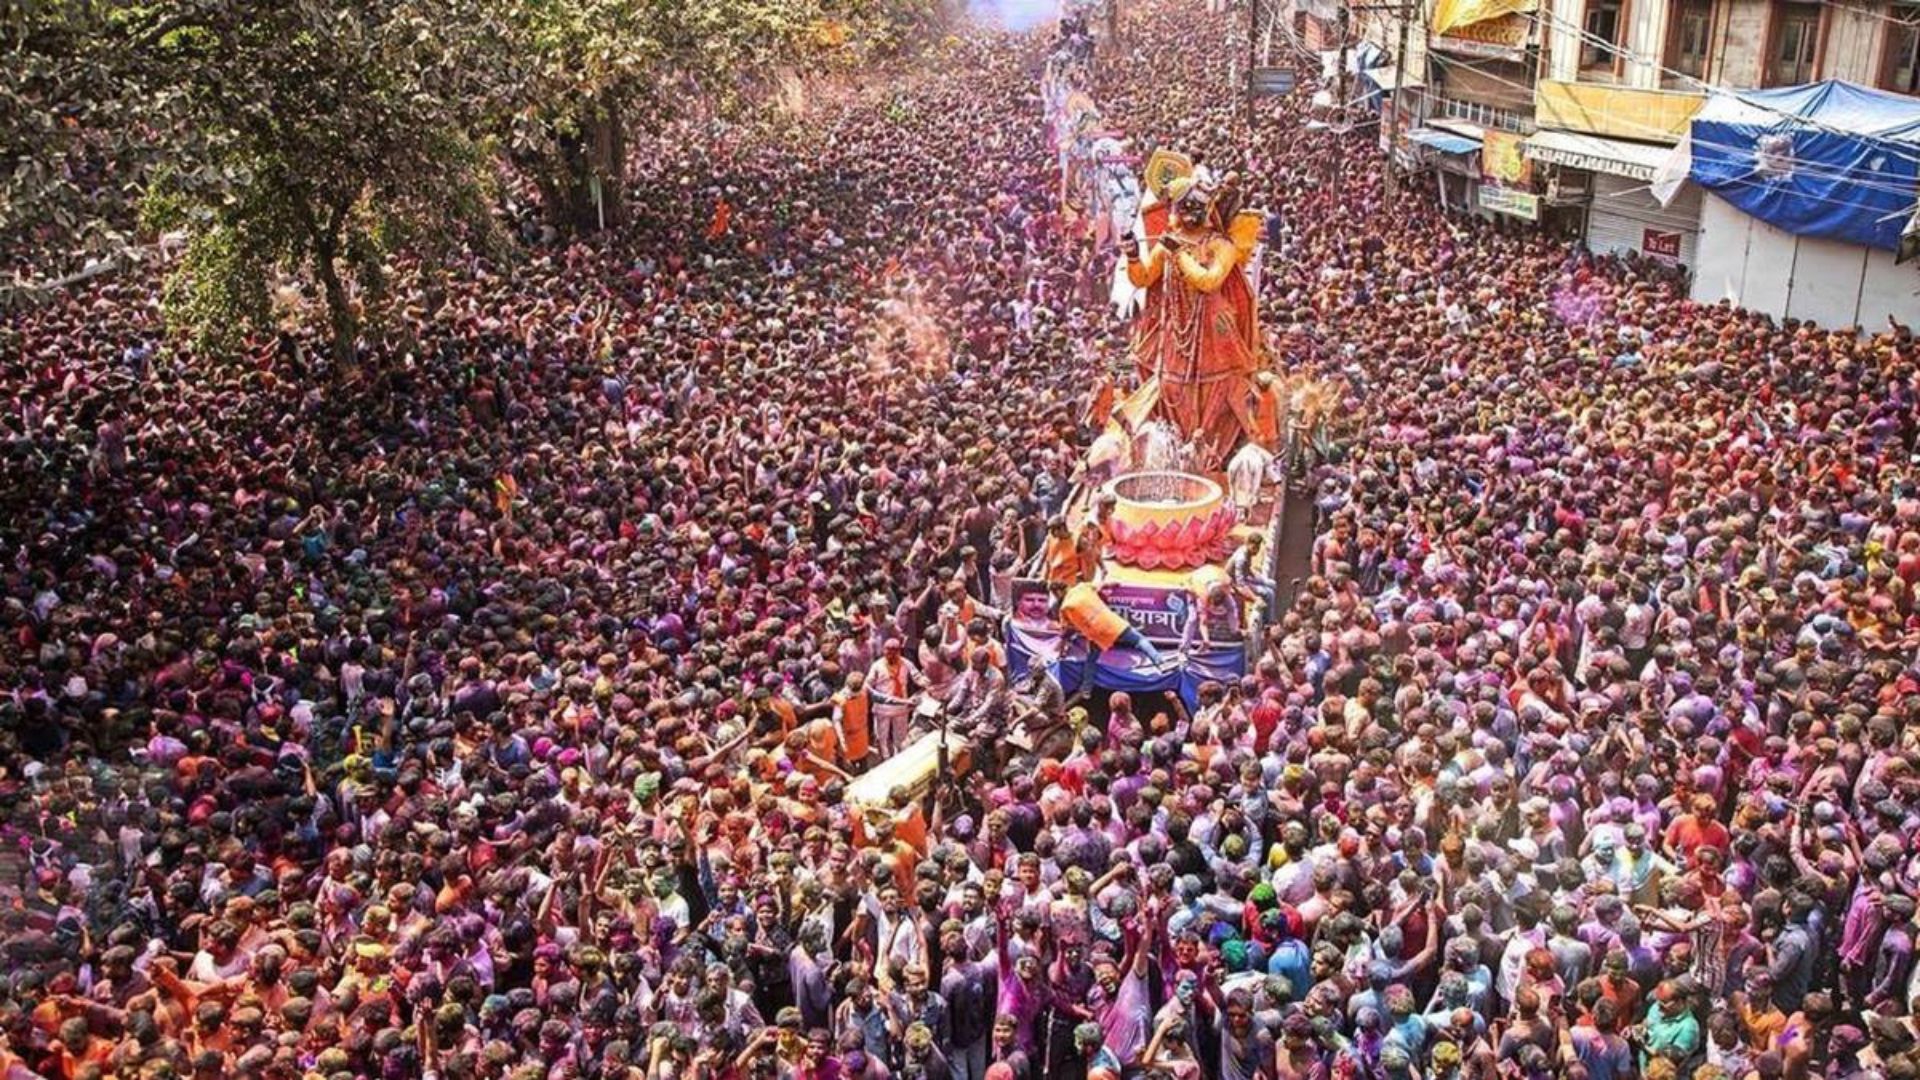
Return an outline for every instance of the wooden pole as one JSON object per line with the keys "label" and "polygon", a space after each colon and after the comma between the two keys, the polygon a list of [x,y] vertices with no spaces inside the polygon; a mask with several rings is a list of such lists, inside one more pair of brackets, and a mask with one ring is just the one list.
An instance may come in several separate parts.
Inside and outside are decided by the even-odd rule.
{"label": "wooden pole", "polygon": [[1394,62],[1396,83],[1387,116],[1384,163],[1385,173],[1383,180],[1383,204],[1385,209],[1392,210],[1398,186],[1394,159],[1404,90],[1407,80],[1405,62],[1410,26],[1410,0],[1401,0],[1398,10],[1399,26]]}
{"label": "wooden pole", "polygon": [[1248,37],[1245,94],[1245,115],[1246,125],[1250,132],[1254,123],[1254,100],[1255,84],[1254,71],[1257,63],[1256,49],[1260,0],[1248,0],[1248,10],[1247,33]]}
{"label": "wooden pole", "polygon": [[1349,87],[1347,65],[1350,12],[1347,0],[1341,0],[1336,20],[1336,31],[1339,37],[1336,77],[1336,87],[1330,126],[1336,146],[1328,158],[1328,188],[1330,192],[1338,189],[1340,149],[1337,144],[1343,132],[1341,123],[1346,112]]}

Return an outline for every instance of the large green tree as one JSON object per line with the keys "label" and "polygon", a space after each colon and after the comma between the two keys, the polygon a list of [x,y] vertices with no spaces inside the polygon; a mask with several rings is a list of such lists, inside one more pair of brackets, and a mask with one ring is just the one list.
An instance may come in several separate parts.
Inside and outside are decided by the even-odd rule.
{"label": "large green tree", "polygon": [[953,0],[23,0],[0,8],[7,59],[0,69],[0,250],[49,256],[42,280],[58,280],[88,254],[128,244],[136,204],[149,238],[166,231],[186,237],[165,296],[170,322],[209,345],[231,344],[267,319],[272,285],[286,276],[306,279],[324,299],[334,350],[348,361],[366,318],[379,315],[390,257],[404,249],[431,264],[434,248],[492,237],[488,182],[503,157],[538,188],[549,221],[578,232],[625,222],[629,135],[693,108],[710,112],[752,105],[781,73],[870,64],[929,26]]}
{"label": "large green tree", "polygon": [[143,176],[158,150],[153,120],[164,116],[176,99],[171,82],[129,63],[119,22],[122,5],[108,0],[0,0],[0,307],[12,299],[35,298],[50,284],[74,275],[86,262],[125,253],[136,244],[135,217]]}
{"label": "large green tree", "polygon": [[626,221],[624,173],[628,135],[634,125],[661,121],[691,107],[726,111],[761,99],[778,71],[852,66],[875,61],[922,29],[936,24],[944,0],[520,0],[486,6],[479,19],[491,26],[503,65],[499,88],[507,104],[504,140],[514,161],[539,189],[550,222],[581,231]]}
{"label": "large green tree", "polygon": [[470,238],[489,224],[485,185],[488,150],[474,134],[483,128],[476,68],[451,28],[454,9],[439,0],[157,0],[128,14],[133,62],[177,72],[180,97],[170,163],[153,172],[146,198],[146,222],[152,229],[184,228],[189,243],[168,289],[168,313],[206,340],[261,325],[268,312],[268,287],[276,273],[306,273],[323,293],[336,358],[350,361],[363,315],[380,310],[387,257],[403,247],[423,253]]}

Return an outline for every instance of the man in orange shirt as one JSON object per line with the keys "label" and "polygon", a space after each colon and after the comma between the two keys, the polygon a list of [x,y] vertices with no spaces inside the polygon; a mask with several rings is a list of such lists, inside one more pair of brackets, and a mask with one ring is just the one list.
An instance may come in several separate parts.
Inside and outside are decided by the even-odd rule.
{"label": "man in orange shirt", "polygon": [[890,789],[888,811],[893,824],[895,838],[909,845],[918,853],[923,854],[928,850],[928,824],[920,803],[912,797],[911,790],[904,785],[895,785]]}
{"label": "man in orange shirt", "polygon": [[845,780],[851,779],[840,766],[840,749],[838,729],[830,717],[820,717],[805,723],[787,738],[785,746],[788,759],[796,770],[823,782],[836,777]]}
{"label": "man in orange shirt", "polygon": [[1093,519],[1084,523],[1075,541],[1080,564],[1079,581],[1095,580],[1099,577],[1106,545],[1110,536],[1111,521],[1118,501],[1109,493],[1103,493],[1095,500],[1095,511]]}
{"label": "man in orange shirt", "polygon": [[1284,424],[1289,405],[1287,386],[1272,372],[1258,372],[1253,379],[1250,409],[1253,437],[1260,445],[1277,452],[1284,432]]}
{"label": "man in orange shirt", "polygon": [[88,1021],[84,1016],[72,1016],[61,1022],[58,1035],[59,1053],[58,1072],[61,1080],[73,1080],[87,1065],[106,1066],[115,1044],[110,1040],[95,1037],[91,1033]]}
{"label": "man in orange shirt", "polygon": [[1729,831],[1715,819],[1716,804],[1712,795],[1702,793],[1694,796],[1689,805],[1689,813],[1680,815],[1671,822],[1663,837],[1663,843],[1670,857],[1683,866],[1691,866],[1696,852],[1702,848],[1714,848],[1724,856],[1731,850],[1731,837]]}
{"label": "man in orange shirt", "polygon": [[975,653],[985,653],[993,667],[1004,672],[1007,666],[1007,657],[1004,645],[993,637],[990,624],[984,619],[977,618],[967,625],[967,640],[966,651],[969,656]]}
{"label": "man in orange shirt", "polygon": [[1048,585],[1070,586],[1081,579],[1081,560],[1079,551],[1064,516],[1056,515],[1049,521],[1048,532],[1043,551],[1043,572]]}
{"label": "man in orange shirt", "polygon": [[871,696],[865,687],[865,674],[859,671],[848,673],[844,686],[833,698],[833,720],[838,729],[840,743],[848,770],[863,771],[872,748],[871,727]]}
{"label": "man in orange shirt", "polygon": [[1073,696],[1082,696],[1091,689],[1097,665],[1103,653],[1112,649],[1135,649],[1146,657],[1150,665],[1158,669],[1166,664],[1166,659],[1151,642],[1106,603],[1098,586],[1088,582],[1080,582],[1060,591],[1058,606],[1060,620],[1066,629],[1083,637],[1090,643],[1079,686]]}

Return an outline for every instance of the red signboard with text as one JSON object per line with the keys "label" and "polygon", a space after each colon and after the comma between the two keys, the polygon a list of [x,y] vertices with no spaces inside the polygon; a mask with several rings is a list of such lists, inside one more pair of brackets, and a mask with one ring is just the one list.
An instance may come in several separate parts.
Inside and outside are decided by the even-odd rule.
{"label": "red signboard with text", "polygon": [[1659,258],[1677,260],[1681,253],[1681,237],[1680,233],[1647,228],[1643,234],[1642,250],[1645,255]]}

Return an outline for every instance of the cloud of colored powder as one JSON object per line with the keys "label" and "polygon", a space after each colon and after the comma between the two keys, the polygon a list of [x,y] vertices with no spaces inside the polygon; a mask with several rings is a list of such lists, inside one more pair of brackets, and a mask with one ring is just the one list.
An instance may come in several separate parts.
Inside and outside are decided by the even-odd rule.
{"label": "cloud of colored powder", "polygon": [[1025,32],[1052,20],[1058,15],[1058,0],[968,0],[968,11],[971,18],[1016,32]]}

